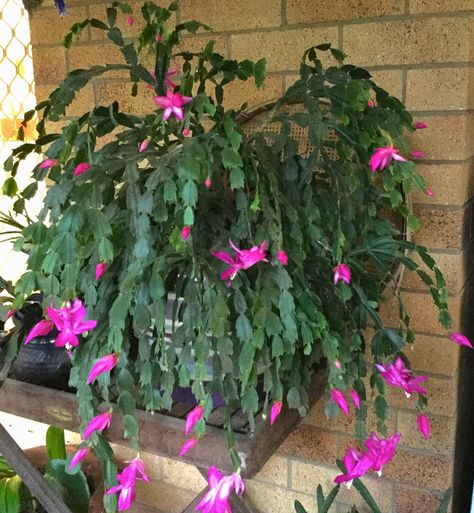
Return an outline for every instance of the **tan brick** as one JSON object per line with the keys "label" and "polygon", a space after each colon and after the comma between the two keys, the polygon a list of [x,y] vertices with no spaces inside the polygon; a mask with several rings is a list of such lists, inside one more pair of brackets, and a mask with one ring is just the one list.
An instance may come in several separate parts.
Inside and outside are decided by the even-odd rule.
{"label": "tan brick", "polygon": [[[56,8],[46,9],[40,11],[36,11],[30,19],[30,28],[31,42],[33,46],[48,44],[62,44],[64,37],[74,23],[80,22],[87,18],[87,12],[85,7],[76,7],[68,8],[67,15],[63,17],[59,16]],[[88,39],[88,33],[86,29],[81,35],[80,40],[84,41]]]}
{"label": "tan brick", "polygon": [[[267,59],[267,71],[298,70],[303,53],[308,47],[326,42],[330,42],[337,46],[338,36],[338,31],[336,27],[320,27],[295,30],[278,31],[244,34],[235,34],[231,36],[231,50],[233,58],[257,60],[264,57]],[[328,55],[323,58],[325,62],[333,62]]]}
{"label": "tan brick", "polygon": [[436,490],[445,490],[451,481],[452,463],[443,458],[413,453],[403,449],[398,448],[391,462],[384,467],[384,476],[400,483],[421,487],[425,487]]}
{"label": "tan brick", "polygon": [[409,110],[457,110],[469,108],[470,104],[473,100],[469,98],[469,79],[473,72],[470,68],[451,68],[437,69],[410,70],[407,73],[406,105]]}
{"label": "tan brick", "polygon": [[[412,292],[402,292],[402,299],[411,318],[410,326],[416,332],[446,335],[446,330],[439,325],[438,320],[438,311],[432,300],[431,295],[427,294]],[[380,304],[380,314],[387,326],[394,327],[399,327],[398,314],[398,302],[394,297]],[[448,302],[451,314],[453,318],[453,324],[451,328],[453,331],[458,330],[460,326],[461,299],[458,295],[457,297],[450,297]]]}
{"label": "tan brick", "polygon": [[[312,512],[316,510],[316,505],[315,494],[310,495],[293,492],[285,488],[249,480],[246,484],[245,494],[256,509],[261,513],[288,513],[294,511],[294,501],[299,500],[307,510],[308,512]],[[330,513],[334,513],[334,510],[330,511]]]}
{"label": "tan brick", "polygon": [[434,196],[428,196],[422,192],[414,191],[412,196],[414,203],[437,204],[448,205],[464,205],[470,198],[474,191],[474,182],[471,177],[474,172],[474,165],[468,163],[464,164],[442,164],[438,165],[418,164],[416,169],[425,179],[427,186],[431,187],[434,193]]}
{"label": "tan brick", "polygon": [[35,47],[33,50],[33,59],[35,83],[39,84],[50,83],[58,83],[65,78],[66,72],[66,67],[65,50],[63,47],[53,48],[54,47],[45,48]]}
{"label": "tan brick", "polygon": [[428,125],[428,129],[418,130],[409,136],[409,140],[411,147],[421,150],[425,153],[427,159],[458,160],[463,160],[467,159],[471,156],[472,148],[470,141],[469,132],[472,128],[473,120],[472,116],[423,116],[423,121]]}
{"label": "tan brick", "polygon": [[342,19],[348,19],[402,14],[404,10],[404,4],[403,0],[386,0],[382,2],[375,0],[349,0],[336,2],[329,0],[287,0],[286,17],[289,24],[300,24],[319,21],[326,21]]}
{"label": "tan brick", "polygon": [[120,105],[121,112],[137,115],[145,115],[156,109],[153,99],[153,94],[142,84],[136,97],[131,97],[131,83],[127,82],[98,82],[96,85],[97,101],[98,105],[110,105],[113,101],[118,100]]}
{"label": "tan brick", "polygon": [[415,205],[413,210],[416,217],[421,221],[421,225],[417,232],[412,237],[414,242],[431,248],[450,249],[461,250],[466,241],[463,235],[463,225],[466,224],[471,212],[471,208],[463,208],[454,210],[431,207],[424,207]]}
{"label": "tan brick", "polygon": [[427,372],[449,376],[453,376],[458,368],[459,350],[459,346],[453,343],[448,337],[444,338],[424,335],[416,335],[415,342],[410,346],[410,350],[407,352],[413,368],[419,372]]}
{"label": "tan brick", "polygon": [[181,488],[165,483],[155,481],[148,483],[141,481],[136,481],[136,492],[137,500],[144,505],[153,507],[169,513],[180,513],[195,497],[196,493],[192,491]]}
{"label": "tan brick", "polygon": [[[119,48],[113,44],[91,44],[72,47],[68,52],[68,56],[69,70],[80,69],[87,69],[94,65],[117,64],[126,64],[125,60]],[[104,73],[102,77],[106,78],[129,77],[129,72],[126,70],[118,70]]]}
{"label": "tan brick", "polygon": [[[66,115],[73,116],[79,116],[94,107],[94,94],[92,85],[90,84],[80,90],[76,97],[66,110]],[[49,95],[57,86],[55,85],[35,85],[35,92],[37,103],[47,99]]]}
{"label": "tan brick", "polygon": [[455,426],[455,419],[447,417],[430,416],[431,437],[426,441],[417,428],[417,417],[418,413],[411,413],[400,411],[398,414],[398,430],[402,435],[401,444],[405,447],[431,451],[438,454],[448,456],[453,454],[454,448]]}
{"label": "tan brick", "polygon": [[469,39],[470,25],[468,17],[447,17],[439,18],[431,18],[349,25],[344,28],[344,50],[349,56],[351,63],[370,66],[376,65],[448,62],[468,62],[470,57],[470,48]]}
{"label": "tan brick", "polygon": [[403,97],[402,96],[403,85],[402,80],[402,70],[375,70],[370,72],[375,83],[379,86],[386,90],[390,95],[399,98]]}
{"label": "tan brick", "polygon": [[269,27],[277,27],[281,25],[281,21],[280,0],[261,0],[257,2],[253,0],[222,0],[218,3],[213,0],[201,0],[197,2],[194,0],[181,0],[180,5],[180,12],[181,20],[185,21],[195,19],[209,26],[216,31],[231,31],[243,29],[249,29]]}
{"label": "tan brick", "polygon": [[434,513],[439,506],[440,500],[436,495],[415,489],[410,487],[400,486],[395,486],[395,513]]}
{"label": "tan brick", "polygon": [[171,484],[179,484],[184,488],[199,493],[206,487],[207,483],[205,479],[195,466],[178,461],[166,458],[162,458],[163,468],[163,482]]}
{"label": "tan brick", "polygon": [[[432,255],[445,278],[448,292],[452,294],[456,294],[460,292],[464,284],[464,270],[463,272],[464,258],[462,252],[448,254],[438,253]],[[402,288],[415,289],[422,291],[428,291],[427,287],[418,276],[415,272],[405,270],[403,277],[402,284]],[[431,273],[417,254],[413,252],[410,256],[425,272]]]}
{"label": "tan brick", "polygon": [[291,433],[290,435],[280,447],[280,453],[287,455],[300,457],[309,460],[315,460],[325,462],[333,462],[336,454],[336,437],[334,434],[322,431],[307,425],[301,426]]}
{"label": "tan brick", "polygon": [[329,467],[296,460],[291,460],[291,487],[294,491],[314,494],[315,491],[318,485],[322,486],[325,496],[334,485],[334,479],[340,472],[338,468],[334,465]]}
{"label": "tan brick", "polygon": [[[386,512],[390,511],[393,500],[393,487],[392,483],[384,479],[376,478],[364,477],[363,483],[368,489],[381,511]],[[346,486],[341,486],[341,488],[337,498],[347,504],[356,506],[359,513],[372,513],[373,510],[369,508],[359,493],[358,493],[353,486],[349,491]]]}
{"label": "tan brick", "polygon": [[255,477],[255,480],[277,485],[282,486],[288,486],[289,463],[288,458],[278,455],[273,455]]}
{"label": "tan brick", "polygon": [[239,109],[246,102],[249,108],[254,107],[270,100],[276,100],[282,96],[282,78],[279,76],[270,76],[265,79],[265,83],[263,87],[259,89],[256,88],[254,80],[249,78],[246,82],[238,80],[225,86],[224,91],[224,104],[226,108]]}
{"label": "tan brick", "polygon": [[451,12],[459,10],[467,10],[474,11],[472,0],[451,0],[448,2],[445,0],[410,0],[409,7],[410,13],[433,12],[451,11]]}

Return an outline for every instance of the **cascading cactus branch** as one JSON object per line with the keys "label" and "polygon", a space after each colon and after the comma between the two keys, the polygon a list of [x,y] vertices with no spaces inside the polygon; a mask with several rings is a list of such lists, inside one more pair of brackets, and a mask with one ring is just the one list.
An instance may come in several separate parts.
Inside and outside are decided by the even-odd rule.
{"label": "cascading cactus branch", "polygon": [[[131,15],[130,7],[117,2],[106,10],[107,20],[89,19],[74,25],[64,41],[67,48],[86,26],[103,32],[122,52],[125,63],[72,71],[52,94],[25,118],[40,115],[37,142],[20,145],[6,163],[9,190],[15,195],[14,179],[20,161],[33,151],[47,156],[33,171],[34,182],[18,194],[18,205],[35,194],[38,181],[49,179],[50,184],[39,219],[23,230],[15,248],[29,247],[28,269],[16,284],[14,307],[19,308],[27,295],[39,289],[44,295],[45,319],[39,329],[58,328],[58,342],[72,351],[71,385],[77,389],[79,413],[86,426],[87,443],[73,462],[75,466],[91,445],[106,464],[107,509],[115,508],[114,492],[119,493],[120,506],[128,506],[136,479],[148,480],[139,457],[116,478],[110,447],[100,433],[110,422],[109,406],[115,401],[124,418],[124,434],[139,452],[136,407],[152,411],[171,408],[174,387],[191,387],[198,404],[189,416],[182,454],[192,450],[203,433],[215,392],[224,396],[227,409],[241,406],[253,426],[261,382],[271,423],[277,422],[283,403],[304,413],[308,404],[308,389],[315,366],[327,365],[330,413],[338,407],[352,415],[347,398],[354,402],[358,437],[366,439],[364,424],[369,408],[375,408],[380,434],[385,436],[386,386],[397,386],[418,395],[420,411],[426,407],[426,396],[403,351],[415,341],[397,284],[400,326],[387,328],[378,312],[385,286],[393,281],[394,268],[401,265],[418,274],[430,291],[444,327],[450,326],[444,277],[425,248],[405,240],[387,212],[400,214],[413,231],[419,225],[403,199],[412,189],[423,190],[427,187],[410,159],[405,134],[413,130],[413,120],[400,102],[376,85],[364,69],[342,63],[344,55],[327,44],[311,48],[302,56],[301,75],[269,113],[267,121],[280,122],[281,133],[266,133],[266,124],[246,138],[238,121],[242,109],[226,109],[227,83],[252,80],[262,88],[266,61],[229,60],[215,52],[212,41],[200,52],[183,51],[183,34],[207,28],[193,20],[168,31],[166,25],[177,5],[161,8],[148,1],[140,10],[145,24],[136,42],[125,39],[116,24],[117,17]],[[89,81],[116,69],[129,71],[132,96],[143,81],[149,89],[150,111],[144,117],[120,110],[119,101],[92,110],[65,124],[60,133],[46,133],[46,121],[63,121],[66,107]],[[370,469],[380,471],[395,449],[398,435],[385,439],[371,435],[366,442],[366,452],[349,452],[343,482],[357,478]],[[208,513],[217,508],[216,489],[242,491],[238,456],[233,446],[231,415],[225,415],[231,457],[237,474],[227,479],[213,469],[210,495],[199,505]],[[300,155],[291,128],[294,123],[307,130],[311,147],[308,155]],[[165,326],[165,309],[168,298],[177,297],[172,338]],[[320,50],[331,53],[337,64],[324,70],[317,54]],[[284,106],[299,103],[301,112],[286,111]],[[408,255],[419,255],[423,269]],[[422,418],[422,432],[427,435],[427,422]]]}

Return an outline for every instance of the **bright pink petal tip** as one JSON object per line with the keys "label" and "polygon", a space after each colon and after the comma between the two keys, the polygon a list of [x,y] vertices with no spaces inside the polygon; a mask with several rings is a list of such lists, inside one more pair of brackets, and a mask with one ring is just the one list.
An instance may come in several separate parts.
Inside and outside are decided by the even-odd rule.
{"label": "bright pink petal tip", "polygon": [[472,349],[473,347],[471,343],[467,337],[461,333],[459,332],[454,332],[450,334],[450,339],[457,344],[460,345],[468,347]]}
{"label": "bright pink petal tip", "polygon": [[280,401],[275,401],[272,406],[270,412],[270,425],[273,425],[279,415],[280,415],[282,407],[282,402]]}

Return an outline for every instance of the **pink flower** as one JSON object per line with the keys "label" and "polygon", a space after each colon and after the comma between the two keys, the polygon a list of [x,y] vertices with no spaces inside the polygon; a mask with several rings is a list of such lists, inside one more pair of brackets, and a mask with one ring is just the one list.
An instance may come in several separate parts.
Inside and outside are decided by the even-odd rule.
{"label": "pink flower", "polygon": [[184,96],[179,93],[174,93],[170,90],[168,90],[165,96],[155,96],[154,101],[160,108],[164,110],[163,115],[163,121],[166,121],[172,113],[178,120],[182,121],[184,119],[183,106],[184,105],[192,101],[192,97]]}
{"label": "pink flower", "polygon": [[377,473],[380,477],[382,474],[382,467],[392,459],[397,445],[400,439],[400,434],[395,433],[387,439],[380,439],[375,433],[371,433],[365,442],[365,446],[368,448],[367,457],[372,461],[371,469]]}
{"label": "pink flower", "polygon": [[53,321],[60,334],[56,337],[55,344],[56,347],[65,347],[68,349],[79,345],[79,341],[77,335],[91,330],[95,328],[97,324],[97,320],[83,320],[88,313],[80,300],[75,298],[72,306],[68,300],[65,307],[57,309],[50,307],[46,309],[48,317]]}
{"label": "pink flower", "polygon": [[340,361],[339,360],[335,360],[334,362],[334,366],[338,369],[341,369],[342,367],[342,365]]}
{"label": "pink flower", "polygon": [[187,128],[183,129],[183,133],[182,131],[184,137],[189,137],[191,134],[191,132],[189,128]]}
{"label": "pink flower", "polygon": [[424,192],[425,194],[426,195],[430,197],[434,196],[434,192],[431,187],[427,187]]}
{"label": "pink flower", "polygon": [[15,313],[15,309],[9,309],[6,314],[6,319],[8,319],[13,317]]}
{"label": "pink flower", "polygon": [[424,158],[425,155],[424,152],[423,152],[419,150],[414,150],[410,152],[410,155],[414,158]]}
{"label": "pink flower", "polygon": [[414,123],[413,126],[414,129],[424,129],[428,127],[427,124],[422,121],[418,121]]}
{"label": "pink flower", "polygon": [[473,348],[472,344],[466,336],[459,332],[454,332],[450,334],[450,339],[457,344],[471,348]]}
{"label": "pink flower", "polygon": [[347,402],[344,395],[342,391],[338,389],[333,389],[331,392],[331,400],[337,404],[337,405],[344,413],[347,417],[349,415],[349,411]]}
{"label": "pink flower", "polygon": [[429,439],[430,437],[430,420],[428,416],[424,414],[419,414],[417,418],[417,423],[418,429],[425,439]]}
{"label": "pink flower", "polygon": [[98,360],[92,367],[89,374],[87,381],[88,385],[92,383],[98,376],[113,369],[116,365],[120,356],[116,354],[111,354],[103,357]]}
{"label": "pink flower", "polygon": [[77,165],[74,171],[74,176],[77,176],[81,174],[85,173],[90,170],[91,166],[88,162],[82,162]]}
{"label": "pink flower", "polygon": [[288,257],[285,251],[284,250],[280,250],[277,254],[277,257],[280,262],[283,266],[286,266],[288,262]]}
{"label": "pink flower", "polygon": [[189,236],[191,232],[191,227],[189,226],[184,226],[181,231],[181,236],[183,240],[186,240]]}
{"label": "pink flower", "polygon": [[369,162],[372,172],[376,172],[377,168],[381,171],[390,165],[391,161],[394,160],[405,162],[407,161],[402,156],[398,155],[399,150],[389,145],[383,148],[376,148],[370,159],[370,162]]}
{"label": "pink flower", "polygon": [[421,376],[413,377],[411,370],[405,367],[405,365],[401,357],[398,357],[394,363],[387,366],[385,365],[376,364],[375,367],[379,370],[380,374],[387,384],[395,387],[402,388],[407,396],[409,398],[415,391],[422,395],[426,394],[426,390],[419,385],[420,383],[424,382],[429,378],[426,376]]}
{"label": "pink flower", "polygon": [[368,107],[374,108],[373,107],[375,106],[375,102],[371,99],[367,102]]}
{"label": "pink flower", "polygon": [[355,389],[353,389],[350,391],[350,395],[353,402],[356,407],[356,408],[360,410],[360,399],[359,395]]}
{"label": "pink flower", "polygon": [[194,437],[189,439],[183,444],[183,445],[180,451],[179,456],[181,457],[183,456],[198,443],[199,439]]}
{"label": "pink flower", "polygon": [[47,159],[43,161],[39,166],[40,169],[49,169],[54,167],[58,165],[59,164],[57,160],[51,159]]}
{"label": "pink flower", "polygon": [[134,24],[134,18],[132,16],[128,16],[127,19],[127,23],[130,27],[131,26]]}
{"label": "pink flower", "polygon": [[185,427],[185,436],[189,436],[188,435],[194,427],[201,419],[202,418],[204,413],[204,409],[201,405],[197,405],[197,406],[187,414],[186,422]]}
{"label": "pink flower", "polygon": [[97,264],[95,268],[95,276],[96,280],[99,280],[106,270],[108,266],[109,265],[105,262],[101,262]]}
{"label": "pink flower", "polygon": [[343,263],[339,264],[333,268],[334,278],[333,276],[334,285],[337,285],[340,280],[344,281],[345,283],[349,285],[351,280],[351,272],[350,267]]}
{"label": "pink flower", "polygon": [[41,320],[32,328],[25,339],[24,344],[28,344],[33,339],[38,337],[47,335],[52,329],[54,325],[53,322],[46,320]]}
{"label": "pink flower", "polygon": [[208,472],[208,478],[209,490],[195,508],[195,510],[199,510],[203,513],[231,513],[231,507],[228,499],[233,489],[237,495],[241,495],[244,490],[244,484],[240,476],[236,473],[223,477],[222,473],[212,465]]}
{"label": "pink flower", "polygon": [[150,140],[147,138],[146,137],[139,145],[139,153],[141,153],[145,151],[149,145]]}
{"label": "pink flower", "polygon": [[116,475],[119,484],[111,488],[104,493],[107,495],[112,495],[119,492],[118,505],[118,510],[123,511],[129,509],[133,500],[135,500],[135,480],[141,480],[145,482],[150,482],[150,479],[147,475],[142,461],[138,458],[136,458],[120,473]]}
{"label": "pink flower", "polygon": [[92,433],[96,431],[101,433],[104,429],[109,428],[112,418],[112,412],[106,412],[101,414],[100,414],[95,417],[90,421],[85,430],[83,435],[83,439],[85,440],[90,437]]}
{"label": "pink flower", "polygon": [[87,447],[80,448],[75,454],[71,460],[70,464],[68,468],[71,470],[84,459],[87,456],[89,449],[88,445]]}
{"label": "pink flower", "polygon": [[280,401],[275,401],[272,406],[270,412],[270,425],[273,425],[280,413],[282,408],[282,402]]}
{"label": "pink flower", "polygon": [[205,179],[204,184],[207,189],[210,189],[212,185],[212,181],[210,177],[211,176],[209,176]]}
{"label": "pink flower", "polygon": [[236,253],[235,260],[228,253],[220,251],[216,252],[212,252],[212,255],[228,264],[230,266],[221,273],[221,279],[225,281],[234,279],[235,276],[240,269],[245,270],[261,261],[269,262],[266,258],[266,242],[264,241],[258,246],[254,246],[248,250],[242,250],[235,246],[229,239],[229,243]]}
{"label": "pink flower", "polygon": [[343,462],[346,469],[346,473],[337,476],[334,481],[337,484],[346,483],[348,488],[350,488],[353,480],[361,477],[369,471],[373,463],[367,455],[354,449],[349,447],[343,459]]}

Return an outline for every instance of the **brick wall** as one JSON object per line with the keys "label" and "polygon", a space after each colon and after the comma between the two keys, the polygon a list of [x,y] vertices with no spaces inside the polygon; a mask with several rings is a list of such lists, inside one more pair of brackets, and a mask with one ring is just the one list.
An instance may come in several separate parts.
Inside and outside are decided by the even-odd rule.
{"label": "brick wall", "polygon": [[[295,79],[302,50],[313,44],[331,42],[348,54],[351,62],[367,67],[384,87],[404,101],[417,119],[423,119],[430,127],[413,135],[413,145],[427,154],[418,167],[436,193],[433,197],[414,195],[414,207],[423,224],[414,240],[431,248],[447,278],[456,328],[466,324],[467,315],[462,319],[462,299],[470,269],[468,258],[471,225],[472,165],[472,108],[474,103],[473,32],[469,17],[474,8],[472,0],[181,0],[177,20],[196,18],[212,26],[218,49],[226,56],[236,58],[267,58],[269,74],[264,91],[254,91],[252,84],[243,83],[233,87],[229,105],[239,105],[247,100],[251,106],[277,96]],[[382,479],[368,479],[366,483],[386,513],[434,513],[438,495],[450,485],[454,462],[454,437],[458,410],[457,391],[460,351],[448,340],[436,321],[437,315],[417,277],[405,275],[404,294],[418,336],[411,357],[416,369],[430,375],[428,386],[433,436],[426,443],[416,431],[415,406],[397,391],[391,395],[392,410],[389,425],[403,433],[399,451]],[[255,479],[247,483],[247,494],[263,513],[290,513],[295,497],[315,512],[314,491],[318,482],[328,489],[336,472],[333,462],[335,455],[342,456],[353,435],[353,423],[344,419],[326,420],[321,401]],[[59,45],[68,25],[87,16],[103,16],[105,4],[71,0],[68,17],[60,20],[52,7],[44,7],[33,16],[31,24],[38,101],[45,97],[68,69],[119,60],[118,52],[95,31],[86,31],[77,45],[68,53]],[[150,456],[151,473],[160,482],[138,496],[168,513],[179,511],[204,484],[202,477],[188,465]],[[118,98],[124,107],[143,113],[150,109],[149,93],[131,99],[124,76],[117,74],[89,85],[69,109],[69,115],[74,116],[93,103],[107,103]],[[361,502],[354,493],[343,491],[335,512],[347,511],[343,503]],[[187,47],[199,48],[209,37],[200,35],[188,38]],[[122,27],[127,36],[133,37],[138,26],[128,27],[123,18]],[[394,315],[393,305],[389,302],[384,307],[388,321]]]}

